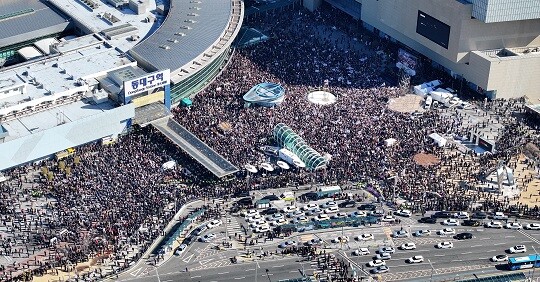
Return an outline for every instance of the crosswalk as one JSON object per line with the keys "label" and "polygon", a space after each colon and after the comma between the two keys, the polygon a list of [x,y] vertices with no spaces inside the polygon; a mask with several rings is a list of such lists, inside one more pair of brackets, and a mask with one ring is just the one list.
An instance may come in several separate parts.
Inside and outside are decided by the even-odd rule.
{"label": "crosswalk", "polygon": [[243,234],[243,230],[235,217],[231,217],[229,216],[225,219],[227,220],[226,227],[227,232],[229,236],[234,236],[235,233],[242,234]]}

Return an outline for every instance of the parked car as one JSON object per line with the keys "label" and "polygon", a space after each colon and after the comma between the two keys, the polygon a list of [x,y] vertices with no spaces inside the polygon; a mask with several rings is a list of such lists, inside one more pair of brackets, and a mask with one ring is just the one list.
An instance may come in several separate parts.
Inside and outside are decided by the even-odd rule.
{"label": "parked car", "polygon": [[429,236],[431,235],[431,231],[429,230],[419,230],[417,231],[413,234],[417,237]]}
{"label": "parked car", "polygon": [[460,233],[454,236],[454,238],[458,240],[472,239],[473,238],[473,234],[471,233]]}
{"label": "parked car", "polygon": [[370,252],[368,248],[360,248],[356,250],[351,253],[356,256],[360,256],[369,255],[370,253]]}
{"label": "parked car", "polygon": [[372,267],[376,267],[386,265],[386,264],[383,260],[377,259],[375,260],[373,260],[367,263],[367,266]]}
{"label": "parked car", "polygon": [[216,236],[214,233],[210,233],[205,235],[204,236],[199,238],[198,240],[201,242],[208,242],[217,237]]}
{"label": "parked car", "polygon": [[508,215],[507,217],[503,212],[497,212],[493,215],[493,219],[498,220],[504,220],[508,219]]}
{"label": "parked car", "polygon": [[468,213],[469,212],[458,212],[454,214],[454,218],[461,219],[469,219],[470,217]]}
{"label": "parked car", "polygon": [[437,248],[442,249],[448,249],[453,248],[453,243],[451,242],[446,241],[442,242],[441,241],[438,245],[437,243]]}
{"label": "parked car", "polygon": [[193,233],[195,236],[199,236],[200,235],[208,229],[206,226],[206,225],[202,226],[201,226],[194,230]]}
{"label": "parked car", "polygon": [[259,225],[261,226],[257,226],[253,231],[256,233],[263,233],[267,232],[271,230],[269,226],[267,225]]}
{"label": "parked car", "polygon": [[432,217],[439,218],[450,218],[452,215],[452,213],[447,211],[439,211],[435,213],[434,213]]}
{"label": "parked car", "polygon": [[211,221],[206,225],[208,229],[211,229],[219,226],[222,225],[222,221],[217,219]]}
{"label": "parked car", "polygon": [[267,195],[262,198],[261,199],[261,200],[276,201],[280,200],[278,196],[274,195]]}
{"label": "parked car", "polygon": [[347,236],[339,236],[330,240],[332,241],[330,242],[335,243],[345,243],[349,242],[349,237]]}
{"label": "parked car", "polygon": [[294,206],[287,206],[283,208],[283,212],[287,214],[288,213],[294,212],[299,210],[298,207],[297,207],[293,205]]}
{"label": "parked car", "polygon": [[348,216],[351,217],[355,218],[358,217],[366,217],[367,215],[367,213],[363,211],[356,211],[352,213]]}
{"label": "parked car", "polygon": [[347,216],[347,214],[343,212],[339,212],[331,216],[332,219],[346,218]]}
{"label": "parked car", "polygon": [[376,260],[387,260],[391,259],[391,254],[389,253],[379,253],[373,258]]}
{"label": "parked car", "polygon": [[392,237],[397,238],[405,238],[409,236],[409,233],[405,230],[395,230],[392,235]]}
{"label": "parked car", "polygon": [[418,222],[422,223],[426,223],[433,224],[437,222],[437,218],[433,217],[423,217],[419,219]]}
{"label": "parked car", "polygon": [[293,246],[294,246],[298,243],[294,240],[290,240],[283,242],[277,246],[280,248],[285,248]]}
{"label": "parked car", "polygon": [[510,222],[506,224],[505,228],[510,229],[518,230],[523,228],[523,226],[518,222]]}
{"label": "parked car", "polygon": [[504,254],[500,255],[496,255],[491,258],[491,261],[496,262],[504,262],[508,260],[508,256]]}
{"label": "parked car", "polygon": [[384,252],[392,254],[395,253],[395,249],[393,247],[389,246],[381,246],[383,247],[378,247],[380,248],[376,251],[379,253],[384,253]]}
{"label": "parked car", "polygon": [[455,229],[451,228],[445,228],[441,230],[439,230],[438,234],[441,235],[455,235],[456,233]]}
{"label": "parked car", "polygon": [[406,262],[409,263],[420,263],[424,261],[424,257],[420,255],[418,255],[407,259]]}
{"label": "parked car", "polygon": [[328,220],[331,218],[326,214],[319,214],[319,215],[311,219],[314,221],[321,221]]}
{"label": "parked car", "polygon": [[385,273],[389,271],[389,267],[385,265],[380,265],[382,266],[379,266],[371,270],[372,273],[376,274]]}
{"label": "parked car", "polygon": [[487,228],[494,228],[501,229],[503,226],[501,222],[495,221],[491,221],[486,223],[483,225]]}
{"label": "parked car", "polygon": [[460,224],[458,220],[456,219],[455,219],[449,218],[451,219],[447,219],[442,222],[443,225],[452,226],[459,226]]}
{"label": "parked car", "polygon": [[509,253],[513,254],[518,253],[525,253],[527,250],[525,246],[523,245],[517,245],[508,249]]}
{"label": "parked car", "polygon": [[476,220],[464,220],[462,225],[465,226],[474,226],[472,227],[480,226],[480,221]]}
{"label": "parked car", "polygon": [[261,212],[261,214],[266,215],[270,215],[278,213],[280,211],[276,208],[272,207],[267,209],[266,209]]}
{"label": "parked car", "polygon": [[395,217],[394,217],[391,215],[388,215],[384,216],[381,220],[381,221],[386,222],[394,222],[396,220]]}
{"label": "parked car", "polygon": [[304,243],[305,245],[310,246],[316,246],[322,244],[323,241],[320,239],[318,238],[314,238]]}
{"label": "parked car", "polygon": [[363,204],[357,207],[358,210],[365,210],[372,211],[376,210],[376,206],[373,204]]}
{"label": "parked car", "polygon": [[186,244],[182,244],[178,246],[174,252],[174,254],[178,256],[179,255],[180,255],[187,249],[187,245]]}
{"label": "parked car", "polygon": [[337,203],[333,201],[329,201],[327,202],[326,202],[320,205],[321,208],[325,209],[331,207],[337,207]]}
{"label": "parked car", "polygon": [[412,213],[410,210],[406,210],[402,209],[403,210],[399,210],[394,213],[394,214],[405,217],[409,217],[413,214]]}
{"label": "parked car", "polygon": [[358,236],[357,235],[354,239],[358,241],[363,241],[372,240],[374,239],[374,235],[373,234],[365,233],[367,234],[362,234]]}
{"label": "parked car", "polygon": [[531,224],[527,224],[525,227],[525,229],[530,230],[540,230],[540,224],[536,223],[529,223]]}
{"label": "parked car", "polygon": [[483,212],[475,212],[472,216],[472,218],[479,219],[485,219],[487,218],[487,214]]}
{"label": "parked car", "polygon": [[279,220],[277,219],[282,219],[284,218],[283,214],[279,213],[275,213],[266,217],[266,220],[270,221]]}
{"label": "parked car", "polygon": [[314,203],[311,203],[304,205],[302,208],[303,211],[307,211],[312,210],[318,208],[318,205]]}
{"label": "parked car", "polygon": [[356,206],[356,202],[353,200],[346,200],[346,201],[339,203],[338,206],[340,208],[349,208],[354,207]]}
{"label": "parked car", "polygon": [[332,213],[336,213],[339,212],[339,208],[336,206],[332,206],[327,208],[324,210],[324,213],[328,214]]}
{"label": "parked car", "polygon": [[412,250],[416,249],[416,247],[415,243],[409,242],[407,243],[405,243],[400,246],[401,249],[404,250]]}

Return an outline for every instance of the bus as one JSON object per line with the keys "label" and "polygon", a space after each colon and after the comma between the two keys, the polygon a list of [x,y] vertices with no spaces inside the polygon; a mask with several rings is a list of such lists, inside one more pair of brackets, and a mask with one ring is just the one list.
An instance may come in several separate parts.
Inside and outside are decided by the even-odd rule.
{"label": "bus", "polygon": [[536,267],[540,267],[540,254],[529,254],[531,255],[520,257],[510,257],[508,260],[508,266],[510,270],[514,270],[525,269]]}

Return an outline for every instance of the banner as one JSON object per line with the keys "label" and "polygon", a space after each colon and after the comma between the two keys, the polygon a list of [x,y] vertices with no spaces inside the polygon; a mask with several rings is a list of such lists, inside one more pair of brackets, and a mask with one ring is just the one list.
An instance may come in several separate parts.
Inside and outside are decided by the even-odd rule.
{"label": "banner", "polygon": [[170,84],[170,69],[154,72],[138,78],[124,82],[124,90],[125,102],[126,104],[131,100],[127,98],[161,87],[164,87]]}

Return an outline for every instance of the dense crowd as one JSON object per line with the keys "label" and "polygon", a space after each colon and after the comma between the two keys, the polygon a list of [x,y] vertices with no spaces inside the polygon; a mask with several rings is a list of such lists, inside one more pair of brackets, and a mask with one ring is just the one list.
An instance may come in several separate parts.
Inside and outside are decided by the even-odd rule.
{"label": "dense crowd", "polygon": [[[248,182],[242,170],[233,181],[212,183],[210,174],[153,128],[138,129],[133,133],[120,137],[116,143],[106,146],[96,143],[77,148],[77,158],[66,159],[63,168],[55,161],[45,161],[42,165],[20,167],[7,173],[12,180],[0,185],[0,228],[7,235],[0,237],[0,254],[29,259],[0,266],[0,280],[21,279],[13,277],[29,268],[34,270],[27,275],[40,274],[54,266],[65,267],[89,259],[114,260],[118,271],[137,260],[164,228],[178,209],[190,200],[228,195],[243,189],[259,189],[311,183],[338,183],[346,186],[352,183],[365,183],[380,190],[386,199],[391,199],[395,191],[398,197],[423,204],[412,208],[463,210],[482,198],[482,209],[508,209],[508,203],[488,194],[470,194],[450,179],[465,179],[472,185],[482,182],[479,173],[488,169],[501,159],[511,163],[517,148],[531,142],[540,145],[537,136],[529,132],[525,122],[509,114],[523,112],[520,101],[488,102],[485,109],[507,114],[507,126],[498,143],[499,153],[479,157],[475,153],[451,154],[434,145],[428,135],[434,132],[447,135],[466,135],[459,119],[444,118],[436,111],[428,111],[420,118],[413,119],[409,114],[388,110],[387,101],[403,94],[403,87],[390,86],[382,74],[387,73],[397,49],[391,42],[335,20],[344,16],[335,10],[310,13],[295,8],[276,15],[253,16],[246,23],[271,36],[268,41],[236,50],[226,70],[200,94],[195,97],[193,107],[175,109],[174,116],[183,125],[239,168],[247,164],[257,165],[269,159],[258,147],[273,144],[272,131],[277,122],[287,124],[318,152],[331,154],[331,159],[326,169],[313,172],[299,169],[253,174]],[[282,105],[273,108],[245,107],[242,97],[250,88],[261,82],[275,82],[286,89],[286,97]],[[310,91],[321,88],[337,96],[337,103],[327,106],[312,104],[306,98]],[[440,164],[428,168],[417,164],[412,157],[419,153],[433,154],[440,159]],[[26,175],[47,166],[54,176],[41,175],[36,182]],[[162,164],[171,160],[177,160],[180,166],[164,171]],[[348,276],[348,268],[341,262],[337,262],[336,271]],[[538,207],[515,206],[523,212],[538,212]],[[397,145],[386,147],[383,141],[389,138],[398,139]],[[225,121],[233,128],[220,131],[217,127]],[[39,191],[34,200],[29,198],[35,191]],[[92,273],[98,278],[102,273]]]}

